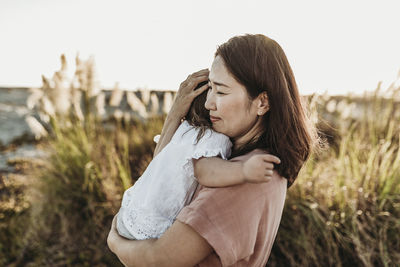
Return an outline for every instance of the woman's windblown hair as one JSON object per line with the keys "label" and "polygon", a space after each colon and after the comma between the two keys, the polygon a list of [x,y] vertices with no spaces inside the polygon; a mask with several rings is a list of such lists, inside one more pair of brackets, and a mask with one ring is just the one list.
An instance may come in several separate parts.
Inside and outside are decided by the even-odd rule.
{"label": "woman's windblown hair", "polygon": [[227,68],[237,81],[246,87],[250,99],[255,99],[261,92],[267,92],[270,110],[262,117],[263,129],[262,135],[246,144],[232,153],[232,157],[247,153],[256,148],[264,149],[281,159],[281,163],[275,166],[279,174],[288,180],[288,187],[290,187],[296,179],[301,168],[310,155],[312,149],[319,145],[317,131],[308,118],[307,113],[301,101],[294,75],[286,56],[283,50],[277,42],[261,34],[247,34],[242,36],[235,36],[217,48],[215,56],[221,56]]}

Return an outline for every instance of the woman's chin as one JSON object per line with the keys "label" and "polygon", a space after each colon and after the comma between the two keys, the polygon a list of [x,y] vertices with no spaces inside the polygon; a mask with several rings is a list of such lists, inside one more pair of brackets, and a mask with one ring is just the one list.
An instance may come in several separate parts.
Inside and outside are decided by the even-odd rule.
{"label": "woman's chin", "polygon": [[219,130],[219,127],[214,123],[212,123],[212,129],[217,132],[221,132]]}
{"label": "woman's chin", "polygon": [[212,129],[216,132],[220,133],[225,134],[224,129],[219,125],[215,123],[212,124]]}

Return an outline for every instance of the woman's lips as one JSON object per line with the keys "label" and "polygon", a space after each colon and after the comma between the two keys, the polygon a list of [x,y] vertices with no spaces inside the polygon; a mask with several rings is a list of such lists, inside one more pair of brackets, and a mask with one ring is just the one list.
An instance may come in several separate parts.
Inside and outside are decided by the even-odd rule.
{"label": "woman's lips", "polygon": [[216,117],[210,115],[210,119],[212,123],[213,121],[213,123],[220,120],[220,118]]}

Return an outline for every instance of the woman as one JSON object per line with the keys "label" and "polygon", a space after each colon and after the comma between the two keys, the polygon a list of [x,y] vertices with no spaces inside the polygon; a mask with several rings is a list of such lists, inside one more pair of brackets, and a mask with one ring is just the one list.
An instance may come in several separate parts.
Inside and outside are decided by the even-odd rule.
{"label": "woman", "polygon": [[[204,70],[191,74],[181,85],[174,103],[166,119],[160,139],[155,150],[155,155],[167,144],[189,109],[191,103],[196,96],[201,94],[203,90],[193,90],[199,82],[208,80],[210,85],[205,106],[209,113],[213,129],[230,137],[233,144],[231,161],[244,161],[250,156],[256,153],[268,153],[278,156],[282,162],[275,168],[272,178],[268,183],[252,184],[248,183],[224,188],[212,188],[199,186],[190,204],[182,209],[172,226],[158,239],[139,241],[132,241],[119,237],[115,230],[115,217],[107,240],[110,248],[126,266],[132,266],[229,266],[262,266],[266,264],[278,229],[283,209],[287,188],[291,186],[309,155],[315,140],[315,133],[308,121],[302,106],[292,70],[282,49],[277,42],[263,35],[248,35],[234,37],[218,47],[210,72]],[[205,161],[201,164],[212,164]]]}

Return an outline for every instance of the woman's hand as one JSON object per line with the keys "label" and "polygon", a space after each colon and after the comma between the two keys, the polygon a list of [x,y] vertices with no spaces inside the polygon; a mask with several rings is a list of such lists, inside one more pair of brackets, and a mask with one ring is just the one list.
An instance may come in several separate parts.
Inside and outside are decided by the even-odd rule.
{"label": "woman's hand", "polygon": [[[118,212],[114,217],[112,221],[111,228],[108,235],[107,240],[107,244],[110,250],[117,256],[120,261],[124,266],[128,266],[128,264],[130,260],[128,256],[137,252],[141,253],[140,251],[136,251],[134,247],[133,246],[135,241],[133,240],[129,240],[124,238],[119,235],[116,228],[117,218]],[[135,260],[139,257],[134,257]],[[143,252],[142,255],[144,256]],[[134,265],[137,266],[137,264]],[[139,265],[142,266],[144,265]]]}
{"label": "woman's hand", "polygon": [[116,225],[117,215],[115,215],[112,222],[110,231],[107,239],[107,243],[110,249],[118,258],[124,266],[172,266],[176,267],[181,266],[193,266],[209,255],[213,250],[206,240],[193,229],[189,226],[176,220],[170,228],[158,239],[135,240],[131,240],[121,237],[116,230]]}
{"label": "woman's hand", "polygon": [[206,84],[195,90],[195,89],[199,83],[208,80],[209,71],[208,69],[204,69],[197,72],[195,72],[188,76],[186,80],[181,83],[170,112],[175,116],[176,116],[180,119],[186,115],[189,110],[190,106],[194,99],[208,88],[208,84]]}
{"label": "woman's hand", "polygon": [[176,130],[179,126],[182,118],[186,115],[194,99],[208,88],[208,85],[206,84],[197,89],[196,88],[199,83],[208,80],[209,70],[207,69],[203,69],[188,76],[188,78],[180,84],[180,87],[177,93],[173,104],[168,114],[163,127],[160,138],[158,142],[154,151],[153,157],[155,157],[170,141]]}
{"label": "woman's hand", "polygon": [[110,231],[107,238],[107,244],[109,248],[113,253],[114,251],[114,242],[118,236],[117,229],[116,231],[116,227],[117,213],[113,218]]}

